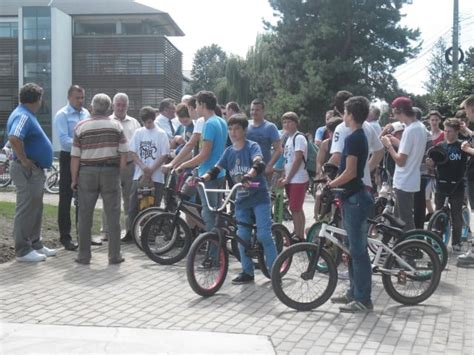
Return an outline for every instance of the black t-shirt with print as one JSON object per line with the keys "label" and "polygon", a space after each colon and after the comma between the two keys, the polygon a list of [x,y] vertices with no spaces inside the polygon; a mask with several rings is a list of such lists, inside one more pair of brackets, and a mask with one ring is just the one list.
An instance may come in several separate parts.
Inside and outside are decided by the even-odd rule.
{"label": "black t-shirt with print", "polygon": [[[447,150],[448,156],[448,161],[444,164],[437,165],[437,192],[449,194],[454,192],[455,186],[456,190],[460,188],[464,189],[464,181],[463,181],[467,164],[468,154],[461,150],[462,141],[459,140],[451,144],[444,142],[437,144]],[[461,181],[457,186],[455,185],[460,181]]]}

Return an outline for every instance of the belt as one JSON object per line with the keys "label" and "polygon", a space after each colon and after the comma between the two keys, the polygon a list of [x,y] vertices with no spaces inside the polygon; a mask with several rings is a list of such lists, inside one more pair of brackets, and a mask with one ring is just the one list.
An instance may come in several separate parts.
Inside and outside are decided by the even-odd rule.
{"label": "belt", "polygon": [[81,167],[117,167],[118,169],[119,165],[118,164],[108,163],[98,163],[94,164],[81,164]]}

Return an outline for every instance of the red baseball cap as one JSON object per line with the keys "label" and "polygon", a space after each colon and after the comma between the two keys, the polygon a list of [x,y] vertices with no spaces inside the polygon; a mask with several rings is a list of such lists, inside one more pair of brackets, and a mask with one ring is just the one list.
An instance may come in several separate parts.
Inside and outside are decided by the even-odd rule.
{"label": "red baseball cap", "polygon": [[397,97],[392,101],[391,106],[393,108],[402,109],[400,108],[405,108],[412,109],[413,105],[413,103],[411,99],[407,97]]}

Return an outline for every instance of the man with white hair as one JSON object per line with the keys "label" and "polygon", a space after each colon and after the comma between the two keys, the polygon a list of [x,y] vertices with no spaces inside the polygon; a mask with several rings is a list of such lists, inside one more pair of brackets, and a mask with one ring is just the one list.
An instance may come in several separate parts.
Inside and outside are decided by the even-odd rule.
{"label": "man with white hair", "polygon": [[71,154],[71,174],[72,182],[71,187],[74,191],[78,191],[79,206],[78,233],[78,240],[79,244],[78,255],[75,261],[80,264],[89,264],[91,259],[91,232],[94,209],[99,193],[102,197],[104,210],[107,217],[109,230],[109,249],[108,254],[109,264],[118,264],[124,261],[120,251],[120,172],[125,169],[128,156],[128,146],[121,123],[106,116],[111,104],[110,98],[104,93],[94,95],[91,103],[92,109],[91,117],[78,123],[75,129]]}
{"label": "man with white hair", "polygon": [[[119,122],[123,128],[123,132],[128,142],[130,142],[133,135],[137,129],[141,127],[140,123],[134,118],[128,115],[129,99],[126,93],[117,93],[113,99],[113,112],[109,117]],[[132,241],[131,234],[131,225],[133,221],[129,219],[129,204],[135,168],[134,160],[132,155],[128,153],[126,167],[121,171],[120,178],[120,184],[123,203],[123,208],[125,216],[125,227],[126,233],[123,239],[125,241]],[[102,226],[103,240],[108,240],[108,228],[106,215],[103,210],[102,215]]]}

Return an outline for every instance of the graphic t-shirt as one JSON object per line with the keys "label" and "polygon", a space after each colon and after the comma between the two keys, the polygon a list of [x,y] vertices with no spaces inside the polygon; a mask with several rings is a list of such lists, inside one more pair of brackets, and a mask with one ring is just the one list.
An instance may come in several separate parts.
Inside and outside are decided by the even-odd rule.
{"label": "graphic t-shirt", "polygon": [[[437,165],[437,185],[436,183],[437,192],[445,193],[449,194],[454,192],[454,188],[456,187],[456,192],[459,189],[464,189],[464,176],[467,164],[468,154],[461,150],[462,141],[457,141],[453,143],[440,143],[439,145],[446,149],[448,156],[448,161],[444,164]],[[456,186],[459,181],[460,183]]]}
{"label": "graphic t-shirt", "polygon": [[[170,147],[168,137],[165,131],[160,128],[155,126],[153,129],[148,129],[143,127],[136,130],[129,144],[129,148],[130,152],[134,152],[146,166],[150,167],[154,164],[156,160],[170,152]],[[164,175],[159,167],[152,175],[152,181],[162,183],[164,183]],[[134,180],[139,180],[144,173],[138,165],[135,165]]]}
{"label": "graphic t-shirt", "polygon": [[[259,156],[262,157],[261,149],[257,143],[252,141],[246,140],[245,146],[242,149],[238,150],[231,146],[230,146],[225,150],[223,155],[217,164],[220,167],[229,171],[231,177],[234,183],[241,182],[242,177],[251,169],[255,158]],[[266,179],[263,173],[253,178],[251,182],[259,182],[259,188],[240,189],[237,193],[236,198],[236,206],[242,208],[248,208],[256,206],[263,203],[270,203]]]}

